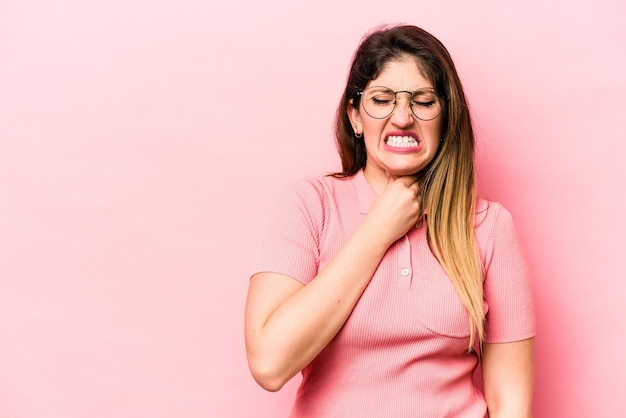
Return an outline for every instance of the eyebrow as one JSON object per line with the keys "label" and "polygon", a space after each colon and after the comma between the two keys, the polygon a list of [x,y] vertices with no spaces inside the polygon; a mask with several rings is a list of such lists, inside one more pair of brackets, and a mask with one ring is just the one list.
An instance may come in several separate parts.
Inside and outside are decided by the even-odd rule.
{"label": "eyebrow", "polygon": [[375,86],[370,86],[365,89],[387,89],[396,92],[404,91],[415,92],[423,90],[431,90],[435,91],[435,88],[430,86],[419,87],[419,88],[412,90],[394,90],[391,88],[386,86],[378,85],[373,85]]}

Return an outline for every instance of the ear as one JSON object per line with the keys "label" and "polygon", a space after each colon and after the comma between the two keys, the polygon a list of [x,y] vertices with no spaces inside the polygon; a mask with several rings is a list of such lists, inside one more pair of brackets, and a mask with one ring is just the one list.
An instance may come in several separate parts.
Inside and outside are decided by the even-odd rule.
{"label": "ear", "polygon": [[353,106],[353,99],[350,99],[347,109],[347,115],[356,134],[362,133],[362,121],[359,110]]}

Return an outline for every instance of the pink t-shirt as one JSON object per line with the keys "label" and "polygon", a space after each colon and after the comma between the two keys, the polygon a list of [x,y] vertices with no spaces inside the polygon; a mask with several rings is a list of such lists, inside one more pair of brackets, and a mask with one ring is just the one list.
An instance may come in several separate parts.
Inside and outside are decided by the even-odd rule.
{"label": "pink t-shirt", "polygon": [[[477,353],[468,353],[469,335],[468,316],[450,280],[428,248],[425,227],[412,229],[389,248],[372,279],[342,329],[323,351],[302,372],[303,379],[291,414],[292,418],[306,418],[459,417],[482,418],[486,416],[486,405],[483,394],[476,388],[472,377],[479,360]],[[341,179],[330,177],[301,180],[281,196],[270,220],[268,229],[257,256],[254,272],[270,271],[287,275],[307,285],[331,260],[357,228],[377,197],[361,171],[351,178]],[[478,200],[475,231],[485,272],[484,295],[487,310],[486,343],[519,341],[535,335],[534,313],[527,272],[509,212],[497,203]]]}

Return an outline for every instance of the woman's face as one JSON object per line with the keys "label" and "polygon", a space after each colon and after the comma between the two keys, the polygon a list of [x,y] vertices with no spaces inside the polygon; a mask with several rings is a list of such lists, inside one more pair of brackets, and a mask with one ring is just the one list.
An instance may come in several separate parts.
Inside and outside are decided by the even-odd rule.
{"label": "woman's face", "polygon": [[[356,133],[362,133],[367,155],[365,173],[370,181],[378,179],[386,181],[389,176],[396,177],[415,174],[428,165],[433,159],[439,148],[444,117],[442,112],[432,120],[426,121],[417,118],[412,112],[410,106],[410,95],[406,93],[398,93],[396,106],[392,114],[382,119],[376,119],[365,111],[364,104],[371,114],[372,101],[365,102],[366,96],[362,97],[358,108],[354,108],[351,103],[348,108],[348,114]],[[421,89],[433,88],[429,80],[422,75],[414,59],[408,57],[388,62],[377,78],[370,81],[366,87],[381,86],[387,87],[395,92],[404,91],[411,92]]]}

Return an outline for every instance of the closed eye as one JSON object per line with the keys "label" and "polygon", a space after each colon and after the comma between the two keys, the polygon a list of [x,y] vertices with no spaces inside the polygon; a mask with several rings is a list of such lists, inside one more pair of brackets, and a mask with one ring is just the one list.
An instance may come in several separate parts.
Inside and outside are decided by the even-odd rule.
{"label": "closed eye", "polygon": [[425,102],[421,101],[413,101],[413,105],[416,105],[422,107],[430,107],[434,105],[436,101],[432,100],[430,101]]}
{"label": "closed eye", "polygon": [[370,100],[375,104],[380,105],[386,105],[391,104],[393,103],[393,99],[389,99],[383,98],[374,97]]}

